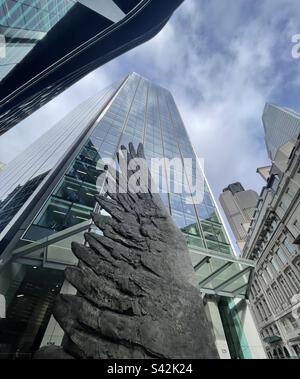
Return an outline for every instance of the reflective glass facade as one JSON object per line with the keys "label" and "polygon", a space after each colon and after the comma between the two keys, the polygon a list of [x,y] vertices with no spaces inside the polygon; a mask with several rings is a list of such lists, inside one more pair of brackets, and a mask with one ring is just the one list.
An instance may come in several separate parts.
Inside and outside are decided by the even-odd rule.
{"label": "reflective glass facade", "polygon": [[0,34],[5,37],[5,57],[0,60],[0,81],[28,54],[38,41],[44,38],[47,33],[68,11],[76,2],[72,0],[0,0]]}
{"label": "reflective glass facade", "polygon": [[281,107],[271,104],[267,103],[265,107],[262,119],[265,133],[265,140],[268,153],[270,160],[274,161],[279,148],[285,144],[290,141],[296,142],[300,134],[300,115],[294,111],[287,108]]}
{"label": "reflective glass facade", "polygon": [[150,39],[160,31],[176,9],[185,0],[164,0],[163,2],[155,0],[107,0],[103,1],[93,0],[0,0],[0,135],[7,131],[30,114],[80,79],[97,68],[123,53]]}
{"label": "reflective glass facade", "polygon": [[[122,144],[126,146],[131,141],[136,147],[140,141],[144,143],[146,157],[149,161],[153,158],[190,158],[193,163],[193,181],[195,182],[197,159],[183,123],[173,98],[168,91],[133,73],[128,79],[120,92],[88,138],[81,150],[74,160],[43,208],[26,234],[25,239],[37,240],[40,235],[38,231],[39,227],[48,229],[50,234],[66,229],[87,220],[95,205],[93,197],[97,191],[96,186],[97,179],[101,173],[101,167],[97,167],[99,159],[113,157]],[[177,224],[185,233],[188,241],[192,246],[228,254],[232,253],[230,245],[206,181],[204,198],[202,204],[187,204],[186,197],[192,194],[192,190],[179,194],[174,192],[175,185],[174,180],[180,180],[181,173],[170,171],[171,177],[166,185],[170,193],[163,193],[163,180],[167,180],[160,170],[160,191],[164,202]],[[162,168],[167,174],[167,166]]]}
{"label": "reflective glass facade", "polygon": [[53,305],[55,298],[62,288],[64,277],[63,271],[59,270],[38,269],[28,265],[21,265],[11,268],[14,272],[14,276],[6,295],[6,300],[9,304],[7,315],[6,319],[0,319],[0,359],[11,358],[17,356],[16,352],[20,352],[19,358],[31,358],[31,352],[37,350],[41,343],[52,313]]}
{"label": "reflective glass facade", "polygon": [[17,216],[18,212],[22,213],[28,200],[30,208],[30,200],[45,178],[47,179],[47,174],[63,161],[66,160],[70,150],[81,143],[86,131],[89,129],[114,94],[121,82],[117,83],[104,90],[78,107],[48,132],[41,137],[32,145],[6,166],[4,170],[0,172],[0,243],[4,240],[16,221],[12,222],[13,218]]}
{"label": "reflective glass facade", "polygon": [[41,183],[47,174],[47,173],[42,174],[28,181],[22,186],[17,186],[14,191],[10,193],[4,201],[0,201],[0,231],[1,233],[9,223],[15,214],[19,213],[18,212],[30,197]]}
{"label": "reflective glass facade", "polygon": [[[223,296],[245,296],[248,280],[252,267],[234,257],[228,239],[206,179],[204,177],[204,197],[201,203],[187,204],[186,197],[190,195],[198,161],[173,98],[169,91],[156,85],[136,74],[131,74],[122,81],[106,89],[74,111],[57,125],[22,155],[9,165],[0,176],[2,197],[8,196],[16,186],[27,183],[43,174],[43,180],[27,200],[27,207],[31,208],[30,221],[19,224],[14,223],[26,208],[25,204],[2,233],[4,239],[9,230],[21,237],[6,249],[13,256],[7,275],[8,279],[2,283],[0,278],[0,290],[7,298],[10,323],[4,337],[0,337],[0,345],[8,345],[7,351],[14,351],[18,345],[25,354],[32,353],[41,342],[41,337],[45,332],[45,325],[49,320],[48,313],[37,320],[36,313],[40,311],[40,301],[33,304],[34,311],[26,321],[28,328],[20,323],[18,334],[13,332],[13,324],[19,325],[19,320],[15,312],[26,312],[27,303],[18,295],[31,296],[30,291],[23,294],[29,281],[34,295],[36,285],[45,297],[61,288],[62,280],[56,273],[57,269],[63,270],[66,265],[73,265],[77,263],[70,251],[71,242],[75,240],[79,242],[83,242],[83,233],[91,227],[90,213],[95,207],[94,196],[97,192],[96,182],[103,169],[103,158],[114,158],[121,145],[144,143],[147,161],[153,158],[191,158],[192,176],[188,181],[189,185],[181,195],[172,190],[178,180],[185,180],[173,170],[168,171],[165,162],[158,174],[160,180],[156,183],[159,189],[165,205],[176,222],[186,236],[190,249],[192,261],[201,290],[208,294]],[[46,270],[50,285],[41,284],[39,276],[32,276],[32,270],[28,266],[37,271]],[[45,343],[53,340],[58,344],[62,342],[55,334],[55,325],[53,331],[49,326],[46,333],[48,339]],[[167,186],[169,191],[162,193],[164,187],[162,169],[169,175]],[[39,193],[41,197],[40,205],[37,209],[30,205]],[[15,203],[20,205],[19,197],[12,196],[10,203],[12,210]],[[77,147],[67,158],[65,153],[75,146]],[[64,167],[57,168],[60,162],[65,162]],[[30,273],[29,278],[25,275],[28,269]],[[24,276],[19,279],[19,270]],[[48,147],[49,154],[43,154]],[[49,305],[50,309],[52,299],[50,295]],[[13,265],[19,267],[14,272]],[[221,289],[217,294],[215,288]],[[22,343],[26,336],[26,344]],[[53,178],[49,184],[48,178]],[[186,171],[182,175],[188,176]]]}

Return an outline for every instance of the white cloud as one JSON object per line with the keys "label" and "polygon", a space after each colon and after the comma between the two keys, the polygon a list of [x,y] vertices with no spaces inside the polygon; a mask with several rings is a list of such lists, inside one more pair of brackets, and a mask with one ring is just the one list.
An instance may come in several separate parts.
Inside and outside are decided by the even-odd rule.
{"label": "white cloud", "polygon": [[[247,186],[259,190],[262,183],[255,171],[257,167],[267,163],[261,117],[265,102],[273,98],[273,94],[283,85],[284,75],[279,64],[281,60],[290,62],[290,35],[298,19],[299,9],[296,1],[254,1],[251,8],[246,0],[210,1],[187,0],[175,17],[153,41],[131,52],[129,59],[139,60],[141,67],[145,67],[151,56],[151,69],[146,70],[154,80],[158,80],[173,92],[190,135],[198,153],[206,159],[207,174],[217,195],[229,182],[240,180]],[[283,43],[286,49],[282,50]],[[249,9],[244,10],[246,5]]]}

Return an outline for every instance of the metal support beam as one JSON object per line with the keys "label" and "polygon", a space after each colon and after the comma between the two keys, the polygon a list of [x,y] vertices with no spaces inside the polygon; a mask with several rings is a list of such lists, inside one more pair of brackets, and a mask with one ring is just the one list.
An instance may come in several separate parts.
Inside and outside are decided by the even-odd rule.
{"label": "metal support beam", "polygon": [[211,258],[210,257],[206,257],[200,261],[194,268],[195,273],[196,272],[204,265],[208,263],[209,263]]}
{"label": "metal support beam", "polygon": [[[241,294],[241,292],[245,289],[246,291],[248,287],[248,283],[240,287],[233,292],[234,297],[235,297]],[[246,294],[245,297],[246,299]]]}
{"label": "metal support beam", "polygon": [[203,248],[201,251],[189,247],[189,251],[194,254],[218,259],[218,260],[222,260],[226,262],[231,262],[239,264],[244,264],[248,266],[254,267],[257,265],[256,264],[253,260],[245,259],[231,255],[223,253],[215,252]]}
{"label": "metal support beam", "polygon": [[230,278],[214,289],[216,292],[225,288],[236,281],[239,278],[247,273],[253,268],[250,267],[248,267],[242,271],[239,272],[235,275]]}
{"label": "metal support beam", "polygon": [[233,263],[232,262],[228,262],[210,275],[204,280],[198,284],[200,285],[198,286],[202,287],[204,286],[212,280],[216,278],[218,276],[223,272],[233,265]]}
{"label": "metal support beam", "polygon": [[60,232],[54,234],[41,240],[34,242],[17,249],[13,251],[12,256],[14,260],[32,253],[39,249],[47,247],[50,245],[53,245],[58,242],[68,238],[81,232],[88,230],[92,224],[91,220],[87,221],[79,224]]}
{"label": "metal support beam", "polygon": [[44,264],[42,258],[41,260],[28,258],[19,258],[15,261],[18,263],[28,266],[35,266],[43,268],[47,268],[57,270],[63,271],[65,270],[67,266],[59,263],[51,263],[47,262]]}

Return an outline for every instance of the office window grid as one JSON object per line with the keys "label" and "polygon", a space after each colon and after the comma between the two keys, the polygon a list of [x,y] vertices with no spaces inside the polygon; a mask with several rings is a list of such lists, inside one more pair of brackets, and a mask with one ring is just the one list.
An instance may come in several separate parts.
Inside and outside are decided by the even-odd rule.
{"label": "office window grid", "polygon": [[87,136],[87,140],[76,157],[74,159],[58,184],[50,197],[35,219],[32,225],[27,231],[24,237],[27,240],[34,240],[43,233],[44,236],[53,234],[60,231],[64,230],[90,219],[90,214],[93,210],[95,206],[94,195],[98,192],[97,187],[97,180],[99,176],[103,171],[99,162],[103,158],[113,158],[117,150],[118,142],[110,143],[110,136],[120,136],[122,132],[123,126],[120,120],[126,120],[131,106],[132,98],[131,94],[135,91],[136,83],[129,77],[126,86],[123,87],[115,100],[101,119],[95,123],[91,131]]}
{"label": "office window grid", "polygon": [[292,111],[288,109],[275,106],[271,104],[267,104],[263,117],[264,126],[265,130],[267,146],[270,158],[274,161],[278,148],[293,138],[297,138],[299,134],[300,128],[300,120],[299,115]]}
{"label": "office window grid", "polygon": [[8,163],[5,169],[0,172],[0,210],[2,217],[1,229],[4,233],[0,235],[0,239],[5,236],[5,230],[3,230],[35,191],[41,183],[40,178],[45,178],[47,173],[55,167],[64,157],[66,153],[74,144],[78,143],[78,139],[84,130],[88,128],[90,122],[100,113],[102,108],[115,92],[122,82],[117,82],[112,86],[108,87],[92,98],[82,104],[73,111],[46,133],[14,160]]}
{"label": "office window grid", "polygon": [[41,183],[46,176],[47,172],[27,182],[25,185],[16,187],[16,188],[7,198],[4,202],[0,202],[0,231],[1,233],[4,229],[12,219],[16,213],[17,213],[30,197]]}
{"label": "office window grid", "polygon": [[0,0],[0,34],[5,35],[6,47],[6,56],[0,60],[0,81],[16,66],[46,34],[69,10],[76,2],[72,0]]}
{"label": "office window grid", "polygon": [[0,200],[4,201],[9,194],[19,185],[24,185],[29,180],[53,168],[60,158],[78,137],[87,125],[89,120],[93,119],[101,107],[113,93],[113,89],[109,88],[96,95],[93,99],[89,99],[89,101],[84,103],[72,112],[42,136],[19,156],[8,164],[4,170],[0,174],[1,185],[0,192]]}
{"label": "office window grid", "polygon": [[[198,162],[174,101],[169,92],[136,75],[132,75],[127,78],[126,82],[100,121],[94,128],[80,154],[76,157],[46,205],[34,222],[35,226],[49,227],[50,233],[69,227],[84,220],[93,208],[92,202],[88,194],[96,192],[96,178],[101,171],[97,168],[97,161],[103,158],[114,157],[121,144],[126,145],[132,141],[136,147],[140,141],[144,143],[146,157],[149,163],[151,158],[161,158],[165,156],[170,159],[177,158],[191,158],[193,163],[192,174],[194,183],[196,176],[195,166]],[[206,181],[204,199],[201,204],[186,204],[186,196],[191,196],[191,187],[192,183],[188,182],[188,187],[183,194],[175,194],[171,187],[170,194],[161,193],[163,176],[160,171],[158,185],[162,199],[179,227],[183,230],[187,237],[187,241],[194,247],[204,248],[223,253],[232,254],[231,248]],[[170,180],[171,186],[175,186],[175,178],[180,177],[171,169]],[[164,163],[162,169],[167,173],[167,168]]]}

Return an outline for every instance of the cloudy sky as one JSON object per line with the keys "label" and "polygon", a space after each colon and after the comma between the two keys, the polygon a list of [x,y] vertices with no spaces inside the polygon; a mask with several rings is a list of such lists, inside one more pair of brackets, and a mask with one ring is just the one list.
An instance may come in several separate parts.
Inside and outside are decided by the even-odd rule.
{"label": "cloudy sky", "polygon": [[134,71],[170,89],[173,94],[181,112],[192,141],[199,156],[205,158],[205,170],[214,194],[218,197],[223,188],[232,182],[241,181],[246,188],[252,188],[260,192],[263,183],[256,173],[257,167],[268,164],[261,118],[265,102],[271,102],[300,111],[300,61],[292,58],[292,36],[300,33],[300,9],[299,0],[186,0],[160,34],[149,42],[120,57],[95,71],[0,138],[0,161],[7,162],[12,159],[77,105],[101,89],[130,72]]}

